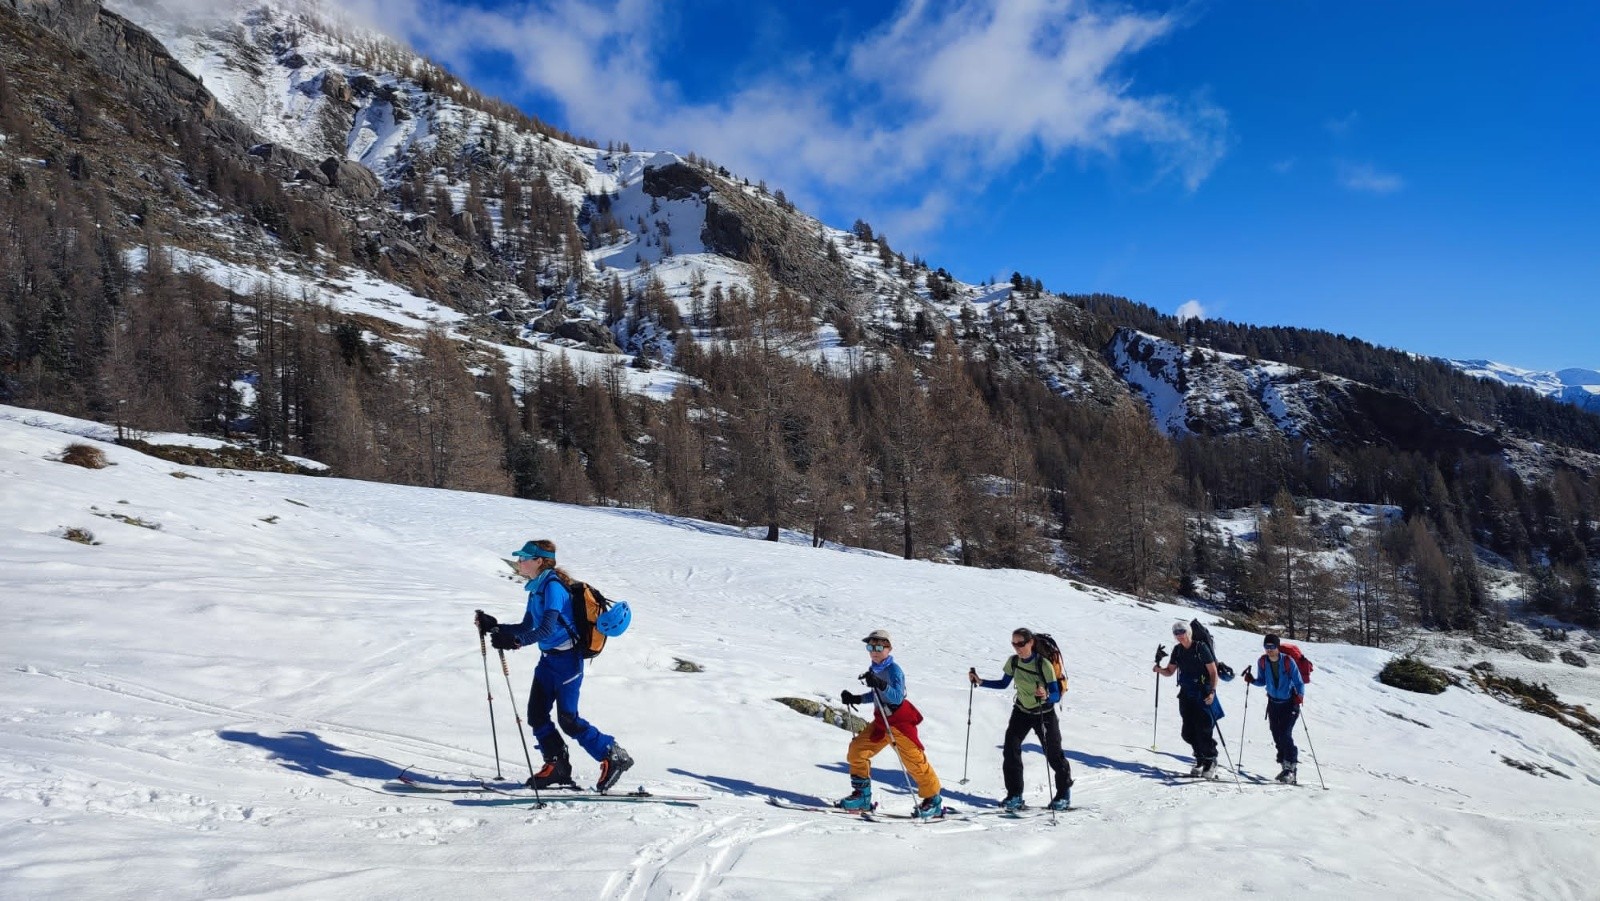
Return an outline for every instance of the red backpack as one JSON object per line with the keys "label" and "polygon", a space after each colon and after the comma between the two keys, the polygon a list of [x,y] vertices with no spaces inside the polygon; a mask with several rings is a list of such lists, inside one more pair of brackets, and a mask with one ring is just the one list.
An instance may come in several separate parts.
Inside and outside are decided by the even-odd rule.
{"label": "red backpack", "polygon": [[1314,665],[1295,644],[1280,641],[1280,653],[1286,655],[1295,662],[1299,669],[1304,683],[1308,683],[1311,681]]}
{"label": "red backpack", "polygon": [[[1280,642],[1279,648],[1281,657],[1280,664],[1283,658],[1291,661],[1299,668],[1303,683],[1309,683],[1314,667],[1313,663],[1303,653],[1297,646],[1286,642]],[[1271,665],[1264,653],[1257,661],[1258,680],[1264,680],[1268,669]],[[1303,703],[1303,695],[1295,695],[1296,703]]]}

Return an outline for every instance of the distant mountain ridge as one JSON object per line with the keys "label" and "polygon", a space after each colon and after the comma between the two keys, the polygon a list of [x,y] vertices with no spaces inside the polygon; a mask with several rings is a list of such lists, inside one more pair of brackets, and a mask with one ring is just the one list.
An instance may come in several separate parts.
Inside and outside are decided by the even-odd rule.
{"label": "distant mountain ridge", "polygon": [[1474,377],[1496,381],[1510,386],[1526,388],[1543,396],[1550,397],[1592,412],[1600,413],[1600,371],[1581,368],[1568,368],[1553,372],[1528,370],[1488,360],[1468,360],[1444,359],[1447,363]]}

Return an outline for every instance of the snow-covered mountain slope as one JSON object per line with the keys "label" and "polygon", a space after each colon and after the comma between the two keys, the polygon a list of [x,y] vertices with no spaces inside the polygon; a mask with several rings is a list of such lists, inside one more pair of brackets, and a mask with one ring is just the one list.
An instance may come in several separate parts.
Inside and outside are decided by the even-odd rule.
{"label": "snow-covered mountain slope", "polygon": [[[657,281],[685,320],[713,287],[750,289],[753,251],[759,249],[777,283],[809,301],[816,314],[815,340],[799,351],[822,358],[845,358],[835,316],[887,336],[915,329],[925,341],[934,323],[955,322],[975,337],[980,326],[1010,351],[1014,362],[1066,394],[1105,393],[1112,383],[1094,351],[1035,327],[1065,305],[1053,298],[1034,298],[1031,317],[1013,302],[1011,287],[967,284],[889,250],[880,237],[833,228],[793,207],[781,196],[706,161],[687,161],[671,153],[595,147],[560,138],[473,91],[418,54],[377,33],[340,20],[336,9],[310,0],[231,0],[200,11],[169,0],[113,0],[112,7],[154,34],[184,66],[199,75],[216,100],[262,137],[333,170],[339,161],[361,164],[386,188],[379,203],[392,205],[404,185],[449,198],[450,208],[438,215],[402,217],[414,235],[384,237],[383,254],[405,260],[430,253],[429,238],[465,211],[470,183],[482,186],[490,233],[467,259],[448,258],[439,269],[465,267],[493,284],[468,286],[476,297],[449,301],[461,312],[482,316],[501,306],[512,320],[554,328],[545,312],[560,303],[560,314],[582,324],[571,336],[601,351],[606,330],[628,358],[641,354],[671,364],[674,338],[654,323],[607,322],[596,295],[613,276],[632,294]],[[525,246],[505,231],[505,179],[543,182],[571,209],[585,241],[579,290],[544,272],[507,278],[527,263]]]}
{"label": "snow-covered mountain slope", "polygon": [[[1308,646],[1317,668],[1306,712],[1325,792],[1302,733],[1303,784],[1181,784],[1165,774],[1187,766],[1169,681],[1153,695],[1152,649],[1182,611],[1031,573],[972,570],[742,538],[734,529],[626,510],[590,509],[349,481],[186,468],[73,435],[74,423],[6,407],[0,434],[0,881],[8,897],[191,898],[230,896],[430,898],[445,895],[639,898],[1000,897],[1020,891],[1138,898],[1169,894],[1182,879],[1186,898],[1292,890],[1295,897],[1587,898],[1600,874],[1591,844],[1600,816],[1600,752],[1562,726],[1461,687],[1430,697],[1392,690],[1373,679],[1388,653],[1344,646]],[[564,567],[634,605],[634,626],[589,667],[583,713],[619,738],[638,761],[626,784],[710,794],[697,808],[558,804],[546,810],[485,807],[474,798],[386,796],[379,787],[402,766],[435,773],[492,775],[496,766],[472,610],[516,617],[523,595],[504,562],[510,549],[537,535],[559,541]],[[1078,810],[1014,822],[987,816],[932,824],[872,823],[771,808],[764,799],[842,796],[846,733],[774,702],[775,697],[835,698],[866,665],[859,638],[875,627],[890,629],[950,804],[969,809],[1000,796],[999,743],[1010,705],[1003,692],[977,692],[966,744],[967,667],[997,676],[1013,625],[1050,630],[1064,641],[1071,677],[1063,721]],[[1271,768],[1261,702],[1236,681],[1223,691],[1227,748],[1252,776]],[[525,775],[505,680],[488,660],[504,775]],[[1240,668],[1257,656],[1258,637],[1220,628],[1220,655]],[[112,465],[93,471],[57,461],[69,440],[99,445]],[[886,810],[910,808],[889,756],[876,769]],[[525,702],[532,652],[511,653],[514,699]],[[1044,800],[1042,758],[1026,755],[1029,800]],[[92,531],[94,545],[62,540],[70,528]],[[1158,751],[1151,750],[1153,704],[1159,704]],[[579,778],[593,779],[594,763],[577,760]]]}
{"label": "snow-covered mountain slope", "polygon": [[1407,449],[1452,447],[1485,454],[1500,451],[1488,428],[1426,409],[1410,398],[1327,373],[1183,344],[1127,328],[1118,331],[1107,348],[1114,369],[1151,407],[1157,423],[1170,434],[1273,436],[1351,444],[1380,443]]}
{"label": "snow-covered mountain slope", "polygon": [[1473,376],[1531,390],[1539,394],[1566,402],[1582,408],[1600,413],[1600,371],[1580,368],[1569,368],[1553,372],[1528,370],[1487,360],[1450,360],[1444,361]]}

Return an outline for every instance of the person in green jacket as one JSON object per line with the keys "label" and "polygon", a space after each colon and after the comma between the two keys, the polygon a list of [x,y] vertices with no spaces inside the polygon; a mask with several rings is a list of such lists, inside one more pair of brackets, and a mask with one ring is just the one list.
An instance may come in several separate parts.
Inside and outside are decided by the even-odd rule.
{"label": "person in green jacket", "polygon": [[1065,688],[1066,677],[1046,655],[1035,651],[1035,634],[1027,628],[1019,628],[1012,633],[1011,644],[1015,651],[1004,664],[1002,679],[982,680],[973,669],[968,673],[972,685],[1003,690],[1015,684],[1016,697],[1004,739],[1002,770],[1007,795],[1000,805],[1011,812],[1024,807],[1021,750],[1022,739],[1030,732],[1037,734],[1055,778],[1055,794],[1048,806],[1052,809],[1064,810],[1070,807],[1072,780],[1070,766],[1062,748],[1059,721],[1055,708]]}

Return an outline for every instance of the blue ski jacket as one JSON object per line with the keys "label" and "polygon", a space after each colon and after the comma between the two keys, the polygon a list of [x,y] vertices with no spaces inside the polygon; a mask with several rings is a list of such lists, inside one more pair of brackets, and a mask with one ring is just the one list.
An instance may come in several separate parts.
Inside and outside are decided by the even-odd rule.
{"label": "blue ski jacket", "polygon": [[863,701],[871,701],[874,695],[878,695],[886,707],[892,711],[904,701],[906,696],[906,687],[905,678],[902,671],[891,655],[885,658],[882,663],[872,665],[869,670],[887,682],[887,687],[879,691],[870,688],[862,695]]}
{"label": "blue ski jacket", "polygon": [[525,586],[528,595],[525,617],[518,625],[506,627],[522,646],[537,644],[542,652],[562,650],[573,646],[575,629],[570,619],[570,594],[553,570],[547,569]]}
{"label": "blue ski jacket", "polygon": [[1294,695],[1304,695],[1305,685],[1298,665],[1286,654],[1280,652],[1278,666],[1274,667],[1265,654],[1258,659],[1257,672],[1253,684],[1263,687],[1271,701],[1282,702],[1292,700]]}

